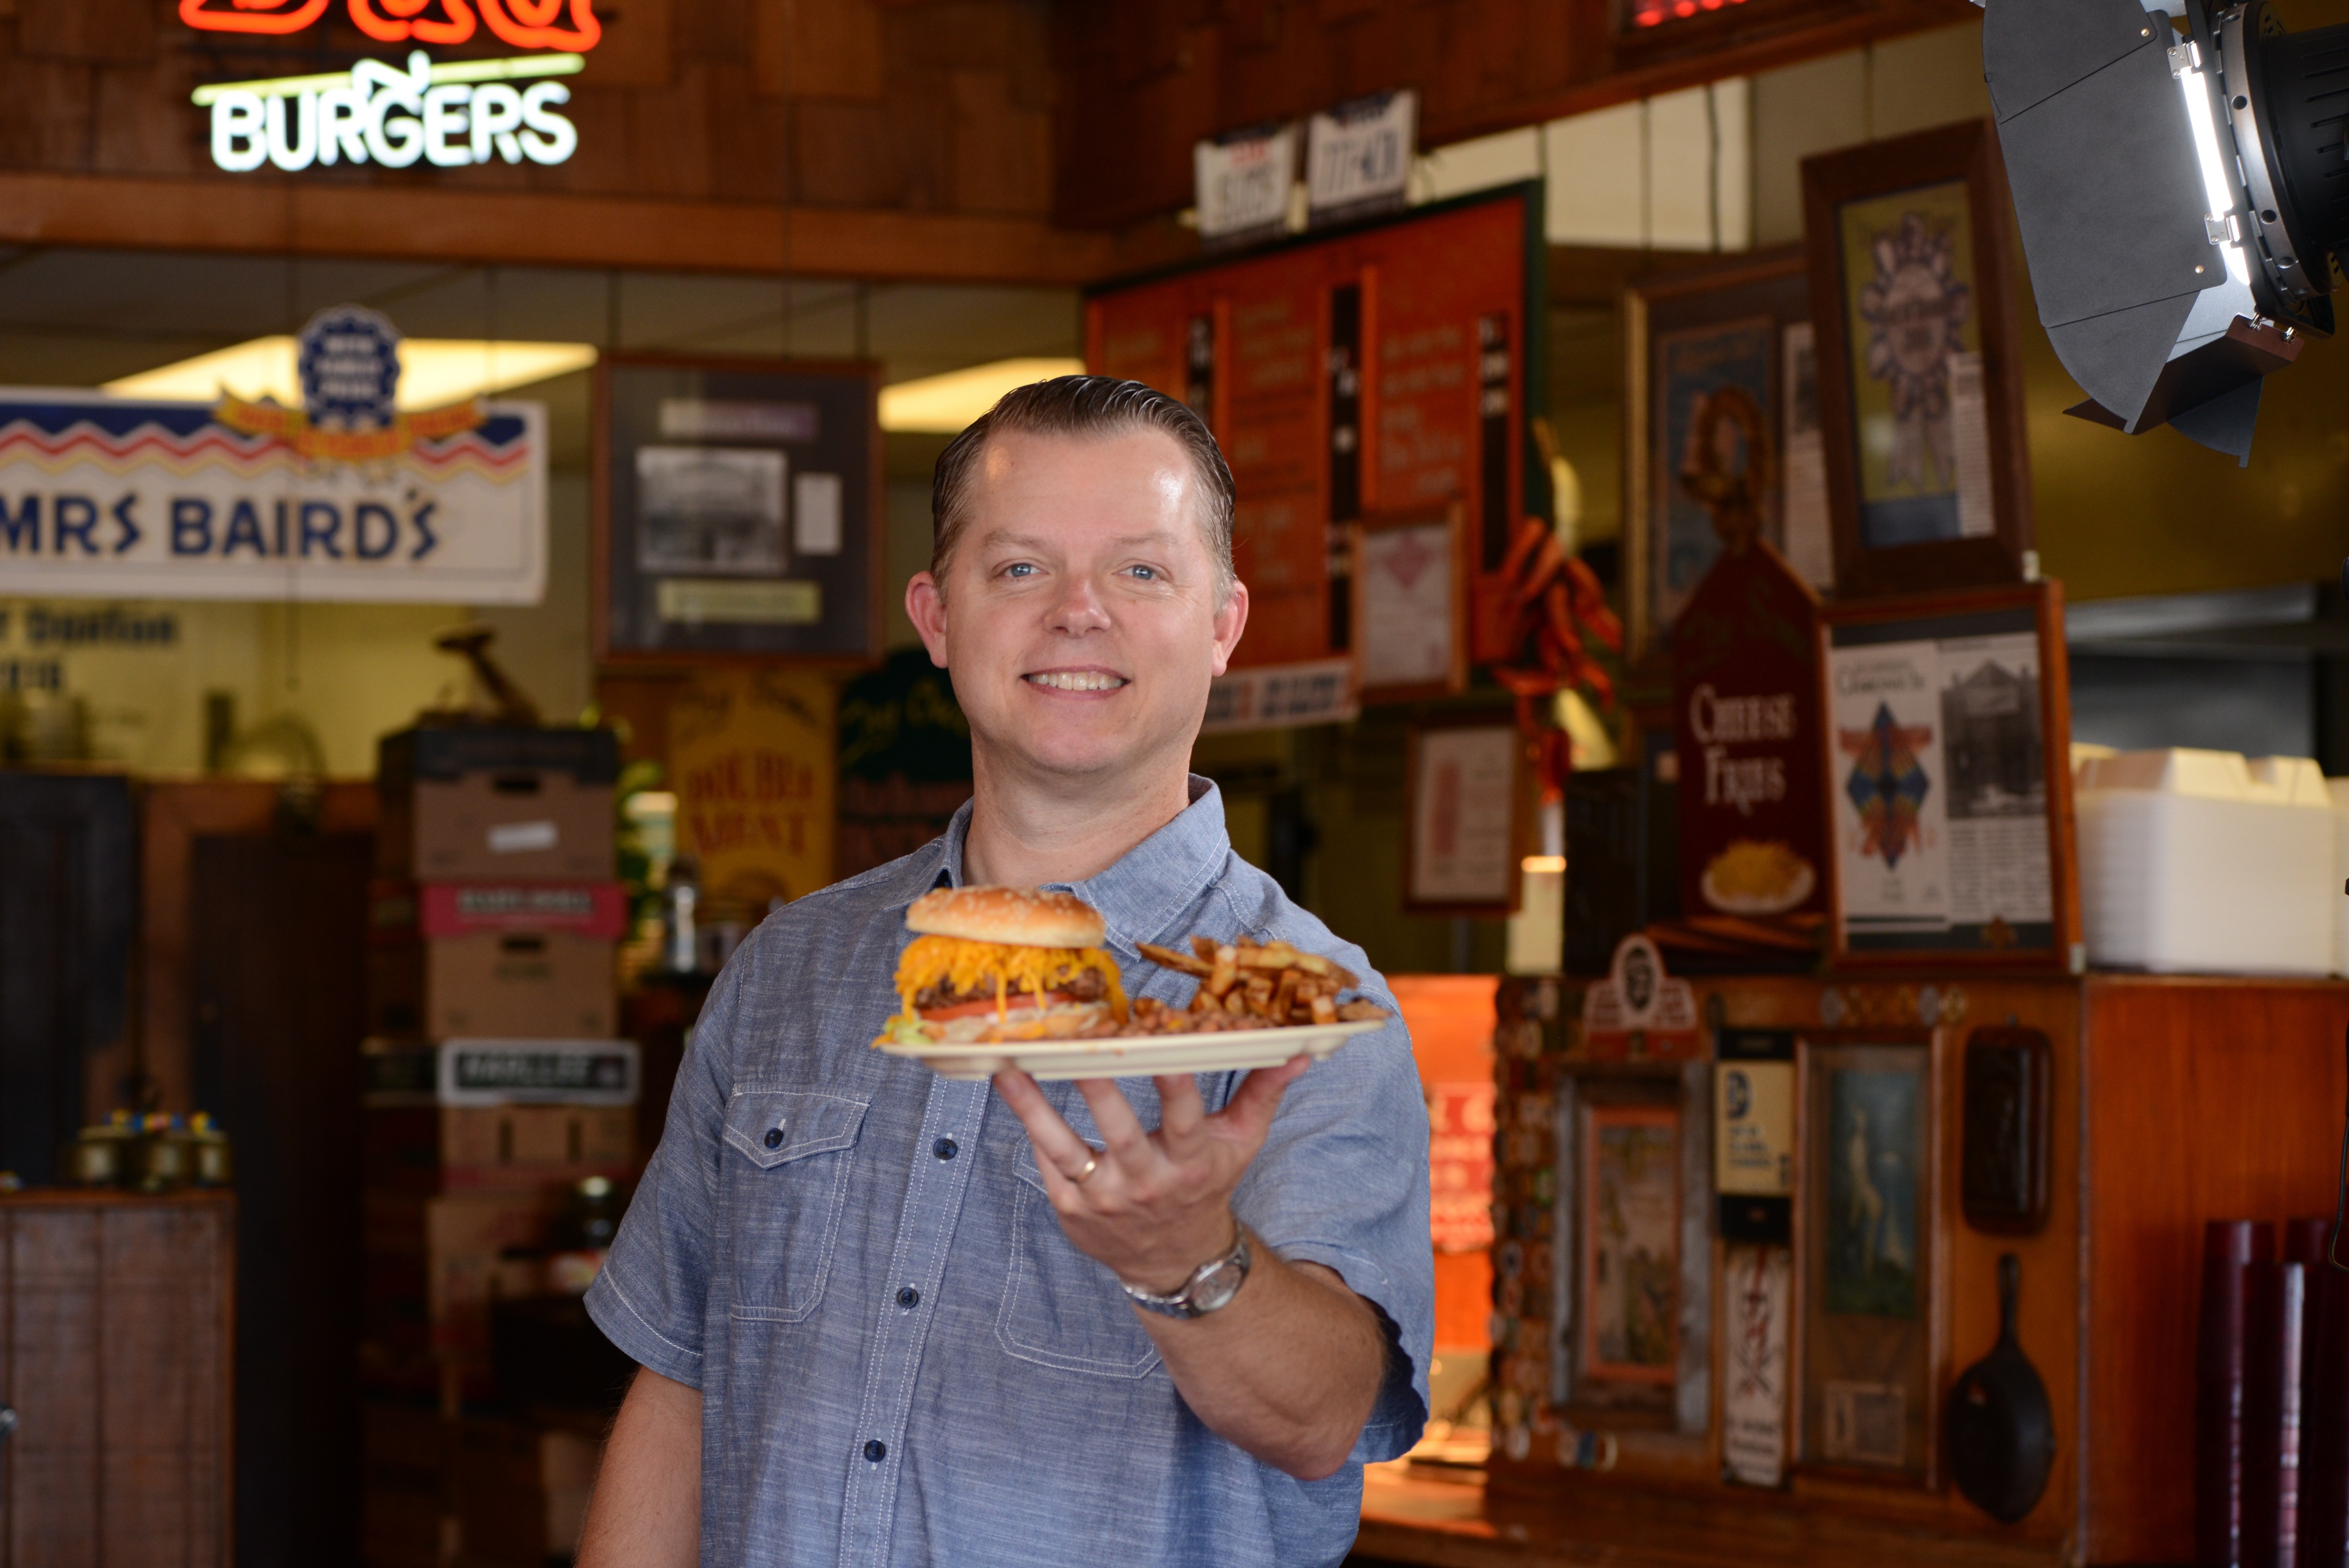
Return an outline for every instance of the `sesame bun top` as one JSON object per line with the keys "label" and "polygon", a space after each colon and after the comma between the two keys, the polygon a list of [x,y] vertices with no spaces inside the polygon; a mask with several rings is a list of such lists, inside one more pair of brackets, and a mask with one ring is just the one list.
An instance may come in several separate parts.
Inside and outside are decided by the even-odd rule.
{"label": "sesame bun top", "polygon": [[1106,935],[1102,914],[1071,894],[996,886],[935,889],[916,899],[908,909],[905,921],[911,931],[988,942],[1056,948],[1100,947]]}

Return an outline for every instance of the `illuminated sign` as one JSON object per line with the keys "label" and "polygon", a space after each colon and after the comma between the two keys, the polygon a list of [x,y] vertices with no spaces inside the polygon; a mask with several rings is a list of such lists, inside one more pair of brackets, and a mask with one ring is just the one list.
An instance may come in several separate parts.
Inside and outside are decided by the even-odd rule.
{"label": "illuminated sign", "polygon": [[435,64],[419,49],[409,54],[405,71],[379,60],[360,59],[347,72],[212,85],[196,88],[192,101],[212,110],[211,145],[214,164],[230,172],[249,172],[268,164],[289,172],[343,161],[404,169],[421,161],[450,169],[488,162],[560,164],[577,150],[577,129],[557,110],[570,100],[569,88],[553,78],[578,73],[585,62],[577,53]]}
{"label": "illuminated sign", "polygon": [[[585,53],[598,44],[602,31],[588,0],[438,0],[436,16],[434,0],[346,0],[349,19],[362,33],[379,42],[460,45],[474,37],[478,23],[512,47]],[[181,0],[180,14],[184,24],[201,30],[269,35],[288,35],[305,29],[324,16],[332,0]]]}
{"label": "illuminated sign", "polygon": [[[249,172],[271,165],[288,172],[344,162],[405,168],[422,161],[441,168],[492,162],[560,164],[577,149],[577,130],[557,109],[570,100],[569,88],[549,78],[578,73],[602,36],[590,0],[344,0],[350,23],[367,37],[384,44],[457,46],[474,38],[478,26],[513,48],[550,53],[512,59],[434,64],[419,48],[409,53],[405,70],[385,61],[362,59],[346,72],[198,87],[192,100],[212,112],[211,146],[215,165],[230,172]],[[180,0],[180,18],[197,30],[279,36],[300,32],[322,19],[334,0]]]}

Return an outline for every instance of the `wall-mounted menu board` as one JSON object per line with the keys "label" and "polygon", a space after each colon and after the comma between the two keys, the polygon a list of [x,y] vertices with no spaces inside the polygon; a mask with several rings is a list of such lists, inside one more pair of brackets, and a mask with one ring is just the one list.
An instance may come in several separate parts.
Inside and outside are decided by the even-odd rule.
{"label": "wall-mounted menu board", "polygon": [[1236,564],[1253,597],[1249,626],[1234,662],[1249,667],[1297,664],[1353,653],[1350,524],[1405,514],[1425,516],[1456,504],[1465,517],[1471,576],[1493,573],[1527,503],[1526,417],[1537,411],[1542,294],[1540,186],[1529,183],[1252,254],[1101,287],[1089,298],[1086,359],[1093,372],[1137,379],[1183,398],[1211,424],[1237,483]]}

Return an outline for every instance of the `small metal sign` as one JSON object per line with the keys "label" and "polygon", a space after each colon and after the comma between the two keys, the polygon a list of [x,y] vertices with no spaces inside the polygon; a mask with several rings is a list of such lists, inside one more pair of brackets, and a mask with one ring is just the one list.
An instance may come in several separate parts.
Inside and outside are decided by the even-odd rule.
{"label": "small metal sign", "polygon": [[1299,127],[1291,122],[1231,131],[1195,143],[1195,202],[1201,239],[1215,244],[1234,244],[1278,236],[1286,228],[1300,139]]}
{"label": "small metal sign", "polygon": [[1309,125],[1308,155],[1309,223],[1315,226],[1403,206],[1416,145],[1416,94],[1408,88],[1347,101],[1311,117]]}

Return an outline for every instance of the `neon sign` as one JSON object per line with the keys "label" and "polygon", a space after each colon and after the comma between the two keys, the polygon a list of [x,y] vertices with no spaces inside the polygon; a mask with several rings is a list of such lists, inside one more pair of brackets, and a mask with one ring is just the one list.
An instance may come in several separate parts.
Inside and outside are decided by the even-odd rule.
{"label": "neon sign", "polygon": [[568,87],[552,78],[579,73],[586,62],[577,53],[435,64],[419,49],[409,54],[405,71],[380,60],[359,59],[348,72],[203,86],[195,89],[192,101],[212,110],[211,147],[214,164],[229,172],[250,172],[268,164],[288,172],[345,161],[403,169],[422,161],[449,169],[498,161],[554,165],[567,161],[577,149],[577,128],[556,110],[571,98]]}
{"label": "neon sign", "polygon": [[[478,19],[496,37],[512,47],[586,53],[600,42],[601,29],[589,0],[438,0],[439,16],[427,16],[436,0],[346,0],[349,19],[365,35],[381,43],[416,43],[451,46],[465,43],[474,36]],[[321,19],[332,0],[180,0],[180,16],[186,25],[201,30],[283,36],[301,31]]]}

